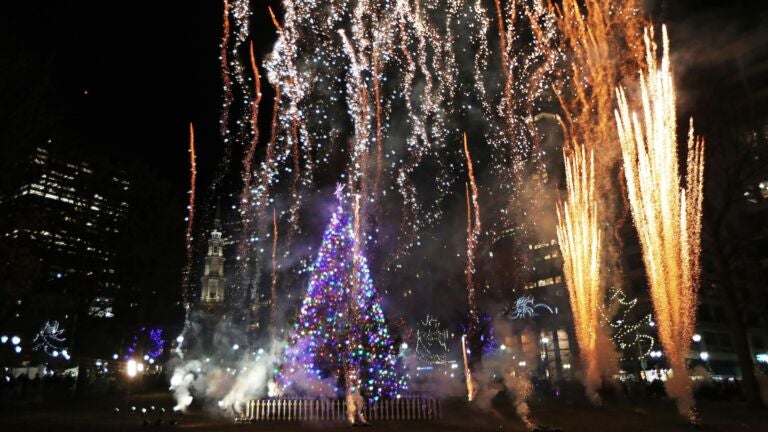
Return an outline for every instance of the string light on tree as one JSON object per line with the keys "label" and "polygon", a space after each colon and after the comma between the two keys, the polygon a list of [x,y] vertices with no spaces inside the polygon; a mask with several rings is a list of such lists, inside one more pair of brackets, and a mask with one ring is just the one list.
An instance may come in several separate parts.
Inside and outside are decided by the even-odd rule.
{"label": "string light on tree", "polygon": [[638,298],[628,299],[625,293],[619,289],[610,289],[608,297],[608,310],[601,310],[603,321],[612,331],[611,339],[620,349],[624,356],[621,360],[641,360],[649,357],[655,346],[655,339],[649,333],[653,327],[653,318],[650,312],[644,315],[638,320],[632,321],[632,317],[638,302]]}
{"label": "string light on tree", "polygon": [[448,330],[442,327],[439,321],[428,314],[425,318],[417,323],[416,334],[416,357],[423,362],[433,364],[444,364],[448,362],[448,354],[450,350],[448,346],[449,334]]}
{"label": "string light on tree", "polygon": [[[371,400],[387,397],[394,397],[407,388],[404,378],[397,370],[397,348],[390,337],[379,298],[370,276],[366,259],[360,252],[354,232],[352,217],[345,207],[343,188],[339,183],[336,189],[337,206],[325,231],[320,249],[313,265],[306,293],[285,354],[287,359],[279,378],[287,392],[306,390],[317,396],[339,396],[342,390],[347,394],[359,391]],[[311,380],[310,389],[300,389],[292,376],[300,370]]]}

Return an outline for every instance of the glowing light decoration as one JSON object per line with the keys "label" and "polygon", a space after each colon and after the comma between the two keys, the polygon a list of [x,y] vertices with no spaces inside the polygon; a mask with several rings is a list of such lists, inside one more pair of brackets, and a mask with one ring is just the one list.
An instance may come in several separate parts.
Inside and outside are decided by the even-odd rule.
{"label": "glowing light decoration", "polygon": [[66,337],[63,337],[64,329],[60,327],[59,321],[46,321],[35,336],[32,342],[34,351],[41,351],[51,356],[56,357],[64,348],[63,346],[66,341]]}
{"label": "glowing light decoration", "polygon": [[430,315],[427,315],[424,319],[418,322],[416,330],[416,344],[415,355],[420,361],[431,364],[443,364],[448,363],[448,354],[450,350],[448,346],[449,334],[448,330],[442,327],[439,321]]}
{"label": "glowing light decoration", "polygon": [[513,320],[536,317],[540,315],[536,311],[536,309],[542,309],[547,311],[551,314],[554,313],[553,309],[544,303],[537,303],[532,295],[523,295],[517,299],[511,309],[503,313],[503,315]]}
{"label": "glowing light decoration", "polygon": [[704,152],[703,141],[695,138],[691,121],[689,131],[685,179],[681,178],[679,171],[675,101],[676,99],[669,55],[669,43],[665,26],[662,26],[662,54],[659,60],[652,28],[644,33],[647,69],[640,73],[640,113],[633,112],[623,89],[617,89],[618,107],[615,114],[624,162],[624,170],[632,216],[639,235],[660,340],[673,373],[666,383],[667,392],[676,399],[680,413],[694,420],[692,384],[687,371],[686,359],[695,328],[700,272],[700,246],[703,188]]}
{"label": "glowing light decoration", "polygon": [[652,327],[653,318],[651,313],[647,313],[638,320],[632,321],[633,311],[638,303],[638,298],[628,299],[624,291],[617,289],[610,289],[608,295],[608,310],[603,309],[601,313],[603,322],[607,324],[612,331],[611,339],[621,350],[625,356],[620,360],[641,360],[648,357],[655,347],[655,339],[649,333]]}
{"label": "glowing light decoration", "polygon": [[[397,348],[390,337],[379,298],[370,276],[366,259],[359,253],[351,216],[346,212],[342,187],[338,185],[336,191],[338,205],[324,234],[321,246],[312,268],[307,290],[285,354],[287,361],[282,368],[280,379],[288,393],[305,391],[316,396],[340,396],[343,389],[347,394],[359,391],[371,400],[387,397],[394,397],[407,388],[404,378],[397,370]],[[299,388],[305,384],[291,378],[298,370],[310,378],[310,388]]]}

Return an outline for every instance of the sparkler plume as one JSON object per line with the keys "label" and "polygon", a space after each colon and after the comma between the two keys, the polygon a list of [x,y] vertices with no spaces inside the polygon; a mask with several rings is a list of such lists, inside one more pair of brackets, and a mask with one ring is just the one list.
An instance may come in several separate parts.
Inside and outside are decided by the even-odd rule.
{"label": "sparkler plume", "polygon": [[621,238],[618,232],[629,210],[614,198],[622,192],[622,182],[607,181],[613,179],[615,170],[621,163],[621,152],[616,143],[616,125],[613,118],[615,88],[621,85],[643,65],[642,29],[646,22],[642,14],[643,0],[624,0],[617,2],[598,0],[564,0],[556,2],[549,0],[550,8],[557,17],[556,22],[561,50],[568,53],[568,66],[559,70],[559,78],[553,82],[554,93],[561,107],[567,146],[578,143],[594,153],[594,169],[596,174],[595,197],[600,203],[601,218],[614,226],[614,234],[604,239],[603,254],[608,260],[604,268],[606,282],[611,285],[622,283],[618,257],[622,251]]}
{"label": "sparkler plume", "polygon": [[677,400],[679,412],[695,421],[691,381],[688,375],[686,359],[695,325],[700,273],[700,243],[703,193],[704,142],[694,136],[692,120],[689,129],[687,162],[684,188],[679,170],[674,86],[669,55],[669,44],[666,27],[662,25],[662,55],[659,63],[653,29],[646,29],[644,35],[647,69],[640,74],[641,94],[640,113],[632,111],[624,90],[620,88],[616,90],[618,105],[615,115],[624,163],[624,168],[631,211],[639,236],[660,338],[673,373],[666,383],[668,393]]}
{"label": "sparkler plume", "polygon": [[612,366],[606,360],[612,357],[604,352],[607,338],[600,319],[600,311],[602,307],[603,293],[600,276],[601,233],[598,223],[598,206],[596,201],[594,159],[594,153],[590,151],[588,158],[585,148],[577,145],[570,154],[565,153],[566,177],[568,200],[557,205],[557,235],[564,262],[563,268],[570,301],[574,324],[584,371],[584,382],[588,396],[599,403],[597,392],[603,376],[607,375]]}

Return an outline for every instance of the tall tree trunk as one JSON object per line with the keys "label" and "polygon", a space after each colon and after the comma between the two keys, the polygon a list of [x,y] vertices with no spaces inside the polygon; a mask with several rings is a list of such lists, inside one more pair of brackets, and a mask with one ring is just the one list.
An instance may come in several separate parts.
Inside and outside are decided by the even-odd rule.
{"label": "tall tree trunk", "polygon": [[718,240],[716,238],[714,242],[715,256],[715,265],[719,280],[719,286],[722,297],[725,302],[725,311],[733,341],[733,345],[742,375],[742,389],[749,405],[755,407],[762,407],[763,403],[755,373],[755,369],[747,336],[747,328],[743,319],[743,314],[736,287],[733,281],[728,261]]}

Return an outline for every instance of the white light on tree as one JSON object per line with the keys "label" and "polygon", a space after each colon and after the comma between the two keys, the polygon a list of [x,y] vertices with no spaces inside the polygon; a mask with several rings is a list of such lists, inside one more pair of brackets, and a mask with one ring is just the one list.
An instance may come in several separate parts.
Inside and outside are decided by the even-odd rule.
{"label": "white light on tree", "polygon": [[20,337],[16,336],[13,336],[11,339],[11,343],[14,345],[19,345],[19,344],[21,341]]}
{"label": "white light on tree", "polygon": [[67,339],[63,337],[64,329],[60,327],[59,321],[46,321],[38,332],[33,340],[33,350],[37,351],[39,350],[53,356],[53,352],[59,352],[63,349],[63,345],[66,340]]}
{"label": "white light on tree", "polygon": [[8,340],[9,339],[7,335],[3,335],[1,336],[0,337],[0,343],[6,343]]}
{"label": "white light on tree", "polygon": [[695,334],[692,336],[692,340],[697,343],[701,341],[702,339],[701,335],[699,334]]}
{"label": "white light on tree", "polygon": [[709,353],[705,351],[706,352],[701,352],[700,355],[701,360],[705,361],[709,361],[708,360],[710,356]]}

